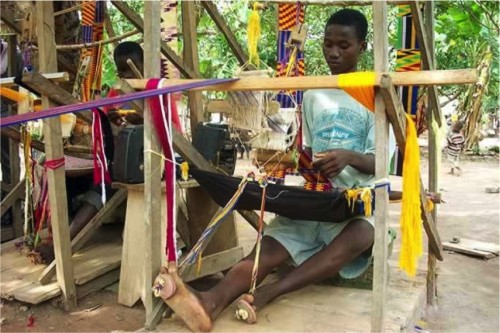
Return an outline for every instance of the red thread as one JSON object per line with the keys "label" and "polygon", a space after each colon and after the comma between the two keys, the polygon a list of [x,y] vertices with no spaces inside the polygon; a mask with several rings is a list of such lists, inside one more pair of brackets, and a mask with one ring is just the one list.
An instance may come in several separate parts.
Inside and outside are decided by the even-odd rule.
{"label": "red thread", "polygon": [[62,158],[50,160],[46,160],[45,165],[46,168],[54,170],[59,168],[65,165],[65,160],[63,156]]}

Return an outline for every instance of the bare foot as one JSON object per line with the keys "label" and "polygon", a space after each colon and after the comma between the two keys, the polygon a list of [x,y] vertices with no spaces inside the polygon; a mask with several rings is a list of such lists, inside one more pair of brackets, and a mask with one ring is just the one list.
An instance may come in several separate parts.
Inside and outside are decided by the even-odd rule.
{"label": "bare foot", "polygon": [[167,269],[166,267],[162,267],[159,274],[155,280],[153,290],[157,297],[161,297],[168,306],[175,312],[178,317],[182,319],[193,332],[209,332],[212,328],[212,322],[210,317],[200,300],[184,283],[180,277],[178,276],[176,268]]}
{"label": "bare foot", "polygon": [[254,300],[254,296],[250,294],[243,294],[240,298],[236,303],[237,307],[235,314],[236,318],[240,320],[245,321],[249,324],[254,324],[257,320],[257,311],[255,306],[253,306]]}

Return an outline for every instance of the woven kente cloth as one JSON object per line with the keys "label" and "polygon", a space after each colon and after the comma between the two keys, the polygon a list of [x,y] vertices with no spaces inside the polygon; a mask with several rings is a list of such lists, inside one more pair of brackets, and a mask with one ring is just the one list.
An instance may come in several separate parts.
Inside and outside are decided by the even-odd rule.
{"label": "woven kente cloth", "polygon": [[[415,29],[413,22],[410,5],[398,5],[398,36],[397,45],[396,72],[417,71],[421,71],[421,52],[418,43]],[[417,125],[419,116],[417,104],[418,100],[419,86],[399,86],[398,92],[404,108]],[[391,173],[395,175],[402,176],[402,167],[403,159],[401,154],[396,149],[391,167]]]}
{"label": "woven kente cloth", "polygon": [[[177,8],[178,4],[177,0],[161,0],[161,38],[174,52],[178,53],[178,37],[177,14]],[[161,57],[161,77],[171,79],[175,79],[180,78],[180,72],[163,54]]]}
{"label": "woven kente cloth", "polygon": [[[291,50],[286,48],[286,44],[291,34],[291,29],[297,25],[297,23],[303,23],[304,21],[305,13],[304,6],[297,4],[279,4],[278,11],[278,26],[279,30],[278,35],[278,50],[277,73],[278,78],[286,75],[286,71],[291,54]],[[299,106],[302,102],[303,91],[288,91],[287,93],[283,93],[278,94],[277,99],[279,101],[282,108],[289,108],[296,106],[288,94],[292,95],[295,99],[295,101]],[[292,76],[305,76],[305,71],[304,56],[303,52],[298,52],[295,63],[290,74]]]}

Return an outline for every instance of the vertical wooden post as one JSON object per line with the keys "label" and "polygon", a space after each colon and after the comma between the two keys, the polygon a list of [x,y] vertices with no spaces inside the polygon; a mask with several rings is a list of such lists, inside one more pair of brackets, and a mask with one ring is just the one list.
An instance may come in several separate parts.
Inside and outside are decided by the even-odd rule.
{"label": "vertical wooden post", "polygon": [[[197,77],[200,77],[199,70],[199,60],[197,42],[196,5],[195,1],[181,1],[182,24],[183,42],[183,53],[184,65],[193,71]],[[197,125],[204,120],[203,105],[201,92],[198,91],[194,92],[188,92],[188,105],[190,112],[191,135],[193,138]]]}
{"label": "vertical wooden post", "polygon": [[[62,292],[66,310],[76,306],[76,293],[70,243],[69,227],[65,177],[65,167],[54,169],[47,169],[47,173],[53,240],[55,255],[57,280]],[[37,20],[36,21],[40,72],[44,73],[57,72],[57,59],[55,43],[55,28],[52,2],[46,1],[36,1]],[[61,125],[59,117],[53,117],[43,121],[46,157],[47,161],[64,158]],[[42,96],[42,105],[44,109],[51,106],[48,96]]]}
{"label": "vertical wooden post", "polygon": [[[20,169],[19,146],[18,142],[14,140],[9,140],[10,177],[9,182],[12,188],[20,181]],[[10,77],[16,76],[19,67],[17,51],[17,34],[10,34],[7,39],[8,41],[8,50],[9,54],[8,59],[8,73]],[[11,210],[12,225],[14,229],[14,236],[15,238],[23,236],[23,222],[21,202],[17,199]],[[10,106],[10,114],[13,114],[13,108]],[[17,113],[19,113],[20,107],[18,104]]]}
{"label": "vertical wooden post", "polygon": [[[194,244],[200,236],[213,215],[217,212],[218,206],[203,188],[200,187],[196,188],[191,188],[186,190],[187,196],[189,224],[191,242]],[[181,1],[182,19],[182,27],[184,44],[183,57],[185,67],[189,69],[195,73],[200,78],[197,40],[196,13],[195,2],[191,1]],[[231,214],[218,230],[210,244],[204,252],[204,254],[210,254],[229,249],[238,245],[235,224],[233,214]],[[196,127],[199,123],[204,121],[203,103],[201,92],[198,91],[188,92],[188,104],[190,112],[191,137],[194,138]]]}
{"label": "vertical wooden post", "polygon": [[[388,244],[388,230],[387,226],[388,208],[388,193],[387,188],[383,187],[375,190],[376,201],[375,218],[374,264],[373,277],[372,315],[371,322],[371,332],[379,332],[383,331],[385,316],[385,306],[386,298],[388,266],[387,262]],[[376,171],[375,173],[376,179],[382,179],[388,177],[388,138],[389,128],[386,114],[384,101],[379,89],[377,89],[375,100],[375,121]],[[388,68],[387,5],[386,1],[373,1],[374,50],[375,72],[386,72]]]}
{"label": "vertical wooden post", "polygon": [[[428,180],[429,191],[436,193],[438,190],[438,174],[440,161],[438,160],[439,152],[439,142],[437,142],[437,134],[433,125],[435,122],[435,116],[437,113],[432,110],[433,105],[429,102],[426,116],[427,118],[429,159]],[[430,0],[425,3],[424,14],[428,51],[431,58],[428,63],[434,66],[428,69],[435,69],[434,34],[434,0]],[[429,250],[428,259],[427,282],[427,305],[437,305],[437,262],[436,257],[433,251]],[[435,205],[432,214],[434,222],[437,224],[437,209],[438,205]]]}
{"label": "vertical wooden post", "polygon": [[[148,103],[145,103],[144,122],[144,172],[145,176],[144,185],[145,215],[145,245],[144,288],[144,295],[143,300],[146,311],[146,323],[150,322],[154,307],[161,299],[153,297],[151,289],[155,277],[161,266],[161,230],[160,223],[164,223],[161,219],[161,186],[158,186],[161,179],[161,161],[160,156],[151,152],[161,152],[161,148],[156,137],[152,119]],[[160,77],[160,24],[161,20],[160,15],[160,1],[145,1],[144,24],[144,76],[147,78]]]}

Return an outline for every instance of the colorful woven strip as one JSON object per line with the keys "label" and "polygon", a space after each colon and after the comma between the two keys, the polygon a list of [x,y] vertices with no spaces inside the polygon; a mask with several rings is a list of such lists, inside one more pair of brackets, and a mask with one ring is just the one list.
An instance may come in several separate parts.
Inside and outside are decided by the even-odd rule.
{"label": "colorful woven strip", "polygon": [[[305,76],[305,71],[304,55],[302,52],[298,52],[292,57],[291,50],[286,47],[286,44],[290,36],[291,32],[290,30],[298,24],[304,22],[305,14],[304,6],[299,3],[295,4],[279,4],[278,11],[278,26],[279,30],[278,35],[278,50],[277,73],[278,77],[286,76],[290,61],[292,67],[289,76]],[[286,108],[295,107],[296,104],[301,105],[303,93],[302,91],[289,91],[285,92],[281,92],[277,95],[277,99],[280,103],[281,107]]]}
{"label": "colorful woven strip", "polygon": [[179,92],[190,89],[231,82],[238,80],[238,78],[233,78],[229,79],[212,79],[189,83],[184,84],[174,85],[167,87],[154,90],[148,90],[109,98],[105,98],[78,104],[60,106],[47,109],[34,113],[30,113],[20,114],[2,118],[0,118],[0,127],[10,126],[23,123],[29,121],[48,118],[63,114],[98,108],[113,104],[119,104],[133,100],[145,98],[175,92]]}
{"label": "colorful woven strip", "polygon": [[[396,72],[413,71],[417,71],[421,70],[421,54],[416,36],[416,32],[413,23],[411,9],[409,5],[398,5],[399,12],[398,25],[397,56],[396,63]],[[406,113],[410,115],[415,123],[419,117],[417,104],[419,92],[419,86],[400,86],[397,90]],[[401,176],[403,171],[403,158],[397,149],[391,167],[391,173],[396,175]]]}
{"label": "colorful woven strip", "polygon": [[[178,49],[178,37],[177,14],[177,8],[178,4],[177,0],[161,0],[161,37],[164,42],[177,53]],[[166,57],[162,55],[161,60],[161,77],[166,78],[173,79],[180,78],[180,72]]]}

